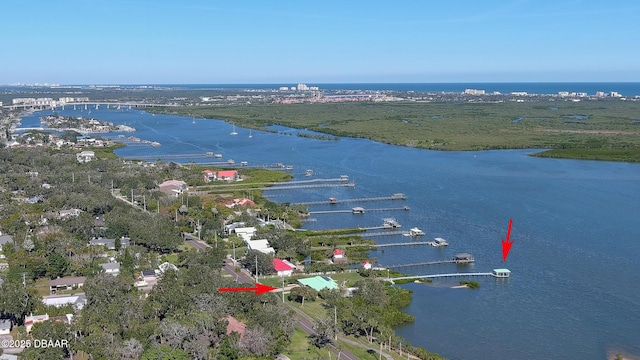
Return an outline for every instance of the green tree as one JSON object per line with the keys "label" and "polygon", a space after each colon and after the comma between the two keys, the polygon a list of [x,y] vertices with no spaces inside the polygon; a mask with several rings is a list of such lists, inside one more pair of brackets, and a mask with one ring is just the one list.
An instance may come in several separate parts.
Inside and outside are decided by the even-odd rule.
{"label": "green tree", "polygon": [[[62,341],[65,340],[67,344],[70,344],[73,337],[71,334],[71,329],[69,325],[59,322],[48,321],[46,322],[34,324],[31,333],[32,339],[41,340],[54,341],[54,345],[56,341],[60,341],[59,344],[62,345]],[[54,360],[65,359],[69,357],[70,350],[68,346],[47,346],[45,347],[33,347],[27,348],[24,352],[25,359],[44,360]]]}
{"label": "green tree", "polygon": [[69,260],[56,253],[50,253],[47,257],[47,274],[52,280],[58,277],[62,277],[66,274],[70,264]]}
{"label": "green tree", "polygon": [[142,354],[141,360],[190,360],[190,356],[184,350],[172,347],[168,345],[161,345],[161,346],[149,349]]}
{"label": "green tree", "polygon": [[35,289],[31,287],[24,287],[23,283],[9,279],[0,286],[0,309],[0,314],[8,315],[16,324],[22,324],[26,315],[33,312],[35,308],[41,304],[40,297]]}

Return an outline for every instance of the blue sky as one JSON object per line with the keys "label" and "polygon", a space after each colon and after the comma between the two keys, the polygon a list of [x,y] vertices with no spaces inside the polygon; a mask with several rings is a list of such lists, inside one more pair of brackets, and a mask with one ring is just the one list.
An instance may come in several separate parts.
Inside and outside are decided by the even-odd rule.
{"label": "blue sky", "polygon": [[640,1],[457,1],[384,1],[282,0],[278,1],[146,0],[18,0],[2,2],[0,28],[3,52],[0,56],[0,84],[28,83],[91,84],[281,83],[420,82],[640,81]]}

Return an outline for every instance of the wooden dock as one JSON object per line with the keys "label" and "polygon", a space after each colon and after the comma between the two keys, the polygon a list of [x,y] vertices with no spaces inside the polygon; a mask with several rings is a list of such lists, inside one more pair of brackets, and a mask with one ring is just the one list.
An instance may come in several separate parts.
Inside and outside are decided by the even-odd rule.
{"label": "wooden dock", "polygon": [[[161,160],[168,159],[181,159],[202,158],[213,157],[213,154],[210,155],[206,153],[200,153],[196,154],[184,154],[162,155],[145,155],[129,156],[125,157],[138,160],[152,160],[163,159]],[[118,139],[115,141],[120,141],[123,139]]]}
{"label": "wooden dock", "polygon": [[372,197],[349,199],[345,199],[341,200],[337,199],[333,200],[318,201],[304,202],[294,203],[291,205],[314,205],[333,204],[355,202],[376,201],[399,200],[405,200],[408,198],[403,194],[394,194],[390,196],[376,197]]}
{"label": "wooden dock", "polygon": [[495,277],[494,273],[488,272],[479,272],[475,273],[452,273],[444,274],[422,275],[411,276],[392,278],[386,278],[385,280],[393,283],[397,280],[420,279],[426,279],[424,278],[430,279],[437,278],[460,277],[472,277],[487,276],[491,276]]}
{"label": "wooden dock", "polygon": [[[342,210],[329,210],[313,211],[309,212],[309,215],[321,214],[342,213],[352,213],[355,211],[352,209],[346,209]],[[385,208],[367,209],[363,209],[362,213],[364,213],[374,211],[388,211],[403,210],[407,211],[411,209],[407,206],[403,206],[405,207],[395,207]]]}
{"label": "wooden dock", "polygon": [[402,264],[388,266],[386,267],[391,269],[396,268],[405,267],[420,266],[428,265],[449,264],[447,263],[466,264],[471,263],[474,261],[472,260],[463,261],[459,260],[444,260],[440,261],[436,261],[420,262],[416,263]]}
{"label": "wooden dock", "polygon": [[379,247],[385,247],[400,246],[404,246],[423,245],[430,245],[430,242],[426,242],[422,241],[419,242],[417,241],[413,242],[409,242],[395,243],[388,243],[371,245],[378,248]]}

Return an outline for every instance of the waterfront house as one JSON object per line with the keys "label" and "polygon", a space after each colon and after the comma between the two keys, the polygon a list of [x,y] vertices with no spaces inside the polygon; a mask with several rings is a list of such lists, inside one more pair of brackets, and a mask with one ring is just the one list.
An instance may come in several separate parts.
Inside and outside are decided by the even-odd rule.
{"label": "waterfront house", "polygon": [[344,251],[341,249],[334,249],[332,257],[333,262],[336,263],[344,263],[348,262],[348,260],[346,256],[344,255]]}
{"label": "waterfront house", "polygon": [[203,175],[203,179],[205,183],[211,182],[211,181],[215,180],[216,173],[214,171],[207,169],[202,171]]}
{"label": "waterfront house", "polygon": [[372,269],[372,265],[368,260],[364,260],[366,261],[362,262],[362,266],[365,270],[369,270]]}
{"label": "waterfront house", "polygon": [[291,276],[293,272],[296,268],[292,263],[286,260],[283,260],[276,258],[273,259],[273,264],[274,268],[279,276]]}
{"label": "waterfront house", "polygon": [[303,285],[310,287],[317,291],[320,291],[324,289],[330,289],[328,290],[338,289],[338,285],[336,281],[330,277],[324,276],[315,276],[315,277],[299,279],[298,282]]}
{"label": "waterfront house", "polygon": [[215,176],[215,179],[218,180],[231,182],[232,181],[239,181],[240,179],[239,175],[237,171],[238,170],[221,170],[223,171],[218,171]]}

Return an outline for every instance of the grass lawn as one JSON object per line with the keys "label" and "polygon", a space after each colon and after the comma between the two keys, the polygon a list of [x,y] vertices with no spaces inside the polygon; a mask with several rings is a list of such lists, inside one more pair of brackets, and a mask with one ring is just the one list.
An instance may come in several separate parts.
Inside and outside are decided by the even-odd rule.
{"label": "grass lawn", "polygon": [[286,355],[293,360],[314,359],[322,356],[321,354],[321,350],[314,346],[310,345],[307,335],[302,329],[296,328],[294,333],[291,339],[291,343],[286,351],[282,352]]}

